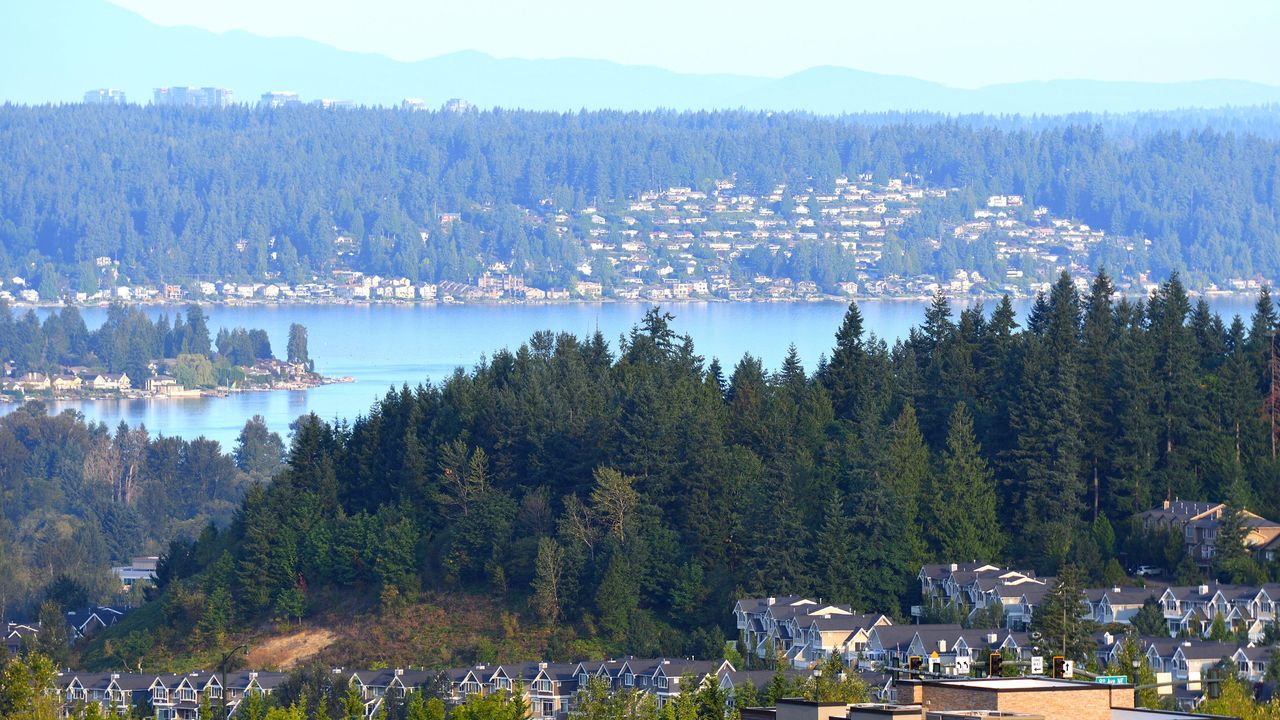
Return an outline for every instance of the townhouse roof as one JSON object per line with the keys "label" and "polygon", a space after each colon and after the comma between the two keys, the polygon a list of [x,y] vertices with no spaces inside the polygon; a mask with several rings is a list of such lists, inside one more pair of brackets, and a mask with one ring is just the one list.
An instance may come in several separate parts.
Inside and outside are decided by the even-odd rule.
{"label": "townhouse roof", "polygon": [[945,639],[949,641],[966,631],[958,624],[927,624],[923,625],[892,625],[875,627],[872,631],[883,649],[907,649],[917,636],[927,645],[930,640]]}
{"label": "townhouse roof", "polygon": [[1189,501],[1177,499],[1170,501],[1166,501],[1162,506],[1139,513],[1139,517],[1146,519],[1187,522],[1222,507],[1222,503],[1214,503],[1203,501]]}
{"label": "townhouse roof", "polygon": [[1181,640],[1171,654],[1176,654],[1180,652],[1182,656],[1188,659],[1205,660],[1215,660],[1224,657],[1229,657],[1238,649],[1238,645],[1207,640]]}
{"label": "townhouse roof", "polygon": [[882,620],[888,620],[887,616],[877,613],[870,613],[866,614],[850,614],[810,615],[809,627],[817,626],[820,631],[846,631],[869,630]]}
{"label": "townhouse roof", "polygon": [[739,606],[747,613],[760,613],[769,607],[779,605],[790,605],[794,603],[808,601],[804,596],[796,595],[788,595],[779,597],[763,598],[740,598],[738,601]]}
{"label": "townhouse roof", "polygon": [[1101,602],[1104,597],[1113,605],[1141,605],[1149,598],[1158,598],[1163,590],[1158,588],[1140,587],[1125,587],[1088,588],[1084,591],[1087,598],[1092,602]]}

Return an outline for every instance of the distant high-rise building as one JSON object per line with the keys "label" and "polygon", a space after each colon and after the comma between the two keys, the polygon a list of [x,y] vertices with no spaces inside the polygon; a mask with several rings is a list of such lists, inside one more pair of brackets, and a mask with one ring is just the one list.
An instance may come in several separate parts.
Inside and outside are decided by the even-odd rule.
{"label": "distant high-rise building", "polygon": [[475,108],[471,103],[464,99],[458,98],[454,98],[448,100],[443,106],[443,110],[451,112],[465,112]]}
{"label": "distant high-rise building", "polygon": [[352,109],[356,106],[352,100],[332,99],[325,98],[312,101],[311,105],[325,109]]}
{"label": "distant high-rise building", "polygon": [[275,108],[294,106],[300,105],[301,101],[297,93],[288,91],[270,91],[262,94],[259,105],[264,107]]}
{"label": "distant high-rise building", "polygon": [[155,89],[153,101],[155,105],[164,106],[180,106],[210,108],[226,108],[234,103],[234,95],[232,89],[211,87],[162,87]]}
{"label": "distant high-rise building", "polygon": [[402,102],[400,109],[414,111],[424,111],[429,109],[424,99],[420,98],[405,98]]}
{"label": "distant high-rise building", "polygon": [[122,105],[127,104],[125,93],[122,90],[107,88],[96,89],[85,92],[83,102],[87,104]]}

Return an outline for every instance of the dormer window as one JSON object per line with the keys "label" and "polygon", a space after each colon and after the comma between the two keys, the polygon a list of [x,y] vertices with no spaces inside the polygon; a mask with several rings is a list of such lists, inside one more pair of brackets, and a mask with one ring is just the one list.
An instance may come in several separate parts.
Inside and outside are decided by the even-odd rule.
{"label": "dormer window", "polygon": [[632,686],[634,681],[634,677],[632,673],[625,673],[624,676],[624,686],[628,687]]}
{"label": "dormer window", "polygon": [[665,676],[661,676],[657,678],[657,687],[664,689],[668,687],[668,681]]}

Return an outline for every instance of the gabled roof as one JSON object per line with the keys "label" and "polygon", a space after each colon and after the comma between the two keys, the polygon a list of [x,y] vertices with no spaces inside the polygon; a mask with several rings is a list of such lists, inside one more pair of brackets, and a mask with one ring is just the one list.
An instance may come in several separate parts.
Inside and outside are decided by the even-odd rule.
{"label": "gabled roof", "polygon": [[854,632],[858,630],[868,630],[879,624],[892,624],[888,617],[882,614],[874,613],[867,614],[834,614],[827,616],[808,616],[807,628],[816,628],[821,631],[847,631]]}
{"label": "gabled roof", "polygon": [[771,606],[785,606],[804,603],[811,604],[816,604],[816,602],[799,595],[788,595],[770,598],[742,598],[737,601],[737,607],[746,613],[761,613]]}
{"label": "gabled roof", "polygon": [[1215,660],[1233,655],[1237,648],[1236,644],[1232,644],[1203,640],[1183,640],[1174,650],[1173,655],[1179,655],[1189,660]]}
{"label": "gabled roof", "polygon": [[1141,605],[1149,598],[1156,598],[1160,597],[1160,591],[1154,588],[1126,587],[1111,587],[1109,588],[1089,588],[1084,591],[1087,598],[1092,602],[1101,602],[1105,597],[1111,605]]}
{"label": "gabled roof", "polygon": [[1155,508],[1139,513],[1139,518],[1163,521],[1172,521],[1189,522],[1224,507],[1222,503],[1213,503],[1202,501],[1186,501],[1178,499],[1166,502],[1164,506]]}

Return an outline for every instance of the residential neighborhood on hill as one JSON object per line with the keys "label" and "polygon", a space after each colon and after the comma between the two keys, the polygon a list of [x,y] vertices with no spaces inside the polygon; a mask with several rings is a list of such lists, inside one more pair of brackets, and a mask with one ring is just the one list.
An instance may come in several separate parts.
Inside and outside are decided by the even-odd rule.
{"label": "residential neighborhood on hill", "polygon": [[[921,298],[940,292],[959,297],[1029,297],[1045,291],[1063,269],[1076,275],[1081,292],[1087,289],[1085,278],[1101,262],[1110,260],[1119,293],[1146,296],[1158,285],[1144,273],[1128,273],[1129,259],[1151,245],[1141,238],[1118,237],[1072,219],[1053,216],[1045,207],[1027,207],[1020,195],[992,195],[964,222],[931,219],[961,188],[934,188],[913,177],[878,180],[869,173],[854,177],[839,177],[828,187],[776,185],[771,192],[758,195],[739,189],[733,178],[718,179],[701,188],[675,187],[642,193],[630,200],[586,205],[575,210],[556,208],[550,199],[537,211],[525,211],[521,221],[530,235],[550,233],[579,247],[580,262],[563,274],[564,284],[536,286],[506,261],[492,261],[476,276],[429,282],[359,271],[358,239],[340,233],[335,243],[340,267],[325,277],[290,283],[277,272],[251,281],[205,277],[160,284],[132,284],[120,272],[117,258],[96,257],[99,291],[68,291],[18,275],[0,281],[0,298],[19,303],[176,303],[194,301],[238,303],[433,302],[679,301],[683,300],[800,301],[842,298]],[[1205,294],[1256,293],[1266,282],[1254,275],[1203,288]],[[444,233],[472,223],[468,213],[444,212],[436,218]],[[938,223],[926,240],[903,241],[904,225]],[[495,208],[481,206],[473,212],[489,215]]]}

